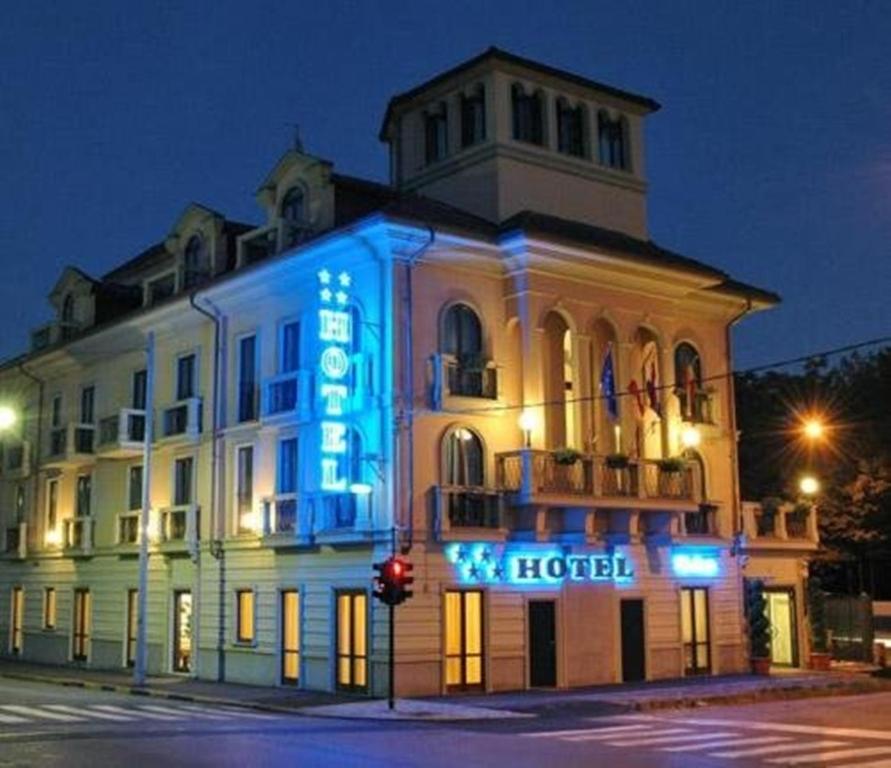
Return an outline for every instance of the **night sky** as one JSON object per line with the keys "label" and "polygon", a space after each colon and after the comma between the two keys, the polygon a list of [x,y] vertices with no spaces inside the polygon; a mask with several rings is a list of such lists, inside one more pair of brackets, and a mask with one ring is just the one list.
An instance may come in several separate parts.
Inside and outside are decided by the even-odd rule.
{"label": "night sky", "polygon": [[736,333],[737,362],[747,366],[891,333],[891,4],[884,2],[593,2],[373,2],[35,2],[5,3],[0,30],[0,233],[5,277],[0,285],[0,358],[25,350],[29,330],[50,318],[46,297],[64,265],[73,264],[96,276],[164,237],[186,204],[195,200],[249,223],[262,221],[252,193],[292,139],[292,123],[299,122],[307,151],[331,159],[338,171],[386,181],[386,152],[376,137],[388,98],[492,45],[657,99],[664,108],[649,119],[647,142],[651,236],[662,245],[727,270],[739,278],[782,293],[784,305],[746,321]]}

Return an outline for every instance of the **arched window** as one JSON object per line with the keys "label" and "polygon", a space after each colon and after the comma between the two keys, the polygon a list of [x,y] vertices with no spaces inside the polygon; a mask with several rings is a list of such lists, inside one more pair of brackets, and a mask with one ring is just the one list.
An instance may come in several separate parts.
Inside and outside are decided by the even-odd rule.
{"label": "arched window", "polygon": [[545,432],[547,447],[553,449],[569,447],[573,448],[578,445],[577,422],[577,391],[575,355],[574,350],[575,346],[572,332],[563,316],[557,312],[550,312],[545,319],[544,324],[545,361],[543,366],[545,379]]}
{"label": "arched window", "polygon": [[280,210],[281,218],[289,222],[299,223],[305,221],[305,197],[303,189],[298,186],[294,186],[287,191],[282,201]]}
{"label": "arched window", "polygon": [[467,305],[462,303],[456,303],[449,307],[445,315],[441,348],[442,352],[453,355],[460,360],[468,356],[482,354],[482,331],[480,321],[475,311]]}
{"label": "arched window", "polygon": [[471,146],[484,140],[486,132],[485,113],[485,93],[484,86],[479,84],[472,91],[461,95],[461,144],[462,148]]}
{"label": "arched window", "polygon": [[74,323],[74,298],[73,294],[69,293],[64,296],[61,312],[61,321],[64,323]]}
{"label": "arched window", "polygon": [[598,115],[598,152],[600,164],[604,166],[621,170],[628,170],[630,166],[630,156],[628,142],[628,127],[627,118],[621,116],[612,120],[606,110],[599,110]]}
{"label": "arched window", "polygon": [[676,346],[674,358],[676,393],[679,399],[682,418],[688,421],[700,422],[704,420],[703,405],[701,396],[702,388],[702,372],[700,355],[694,346],[686,341]]}
{"label": "arched window", "polygon": [[514,84],[512,88],[513,136],[515,140],[535,144],[540,146],[544,145],[543,96],[541,92],[527,93],[521,84]]}
{"label": "arched window", "polygon": [[198,234],[194,234],[187,242],[184,254],[184,288],[188,289],[197,286],[211,277],[210,261],[206,248],[204,239]]}
{"label": "arched window", "polygon": [[497,384],[496,371],[484,357],[483,348],[482,328],[479,318],[474,310],[465,304],[459,303],[449,307],[444,317],[440,348],[443,353],[455,357],[447,362],[448,372],[448,390],[451,395],[487,398],[492,399],[497,397]]}
{"label": "arched window", "polygon": [[462,427],[451,430],[446,437],[444,443],[443,469],[444,473],[443,485],[455,487],[472,487],[479,488],[484,486],[484,455],[482,442],[478,435],[469,429]]}
{"label": "arched window", "polygon": [[577,157],[584,157],[586,153],[585,147],[584,114],[582,104],[573,108],[565,98],[561,97],[556,102],[558,152]]}

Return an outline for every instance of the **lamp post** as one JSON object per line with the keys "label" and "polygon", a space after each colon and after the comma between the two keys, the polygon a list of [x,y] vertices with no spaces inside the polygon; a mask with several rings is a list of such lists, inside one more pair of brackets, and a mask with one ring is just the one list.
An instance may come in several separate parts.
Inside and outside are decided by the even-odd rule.
{"label": "lamp post", "polygon": [[535,414],[529,410],[523,410],[520,415],[518,422],[520,428],[524,435],[524,446],[527,450],[531,448],[532,440],[532,433],[536,426],[537,422]]}

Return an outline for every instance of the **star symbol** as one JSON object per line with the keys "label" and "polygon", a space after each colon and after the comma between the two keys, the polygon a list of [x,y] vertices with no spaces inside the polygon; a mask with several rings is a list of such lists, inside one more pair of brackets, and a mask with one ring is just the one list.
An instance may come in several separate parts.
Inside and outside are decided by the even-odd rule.
{"label": "star symbol", "polygon": [[469,577],[473,579],[478,579],[480,575],[479,567],[474,563],[469,566],[468,573]]}
{"label": "star symbol", "polygon": [[491,562],[491,553],[489,549],[484,549],[480,554],[480,560],[483,562]]}
{"label": "star symbol", "polygon": [[494,578],[500,580],[504,578],[504,569],[501,563],[499,563],[494,566],[492,574]]}
{"label": "star symbol", "polygon": [[343,291],[337,291],[335,295],[338,305],[344,305],[347,303],[348,295]]}
{"label": "star symbol", "polygon": [[462,562],[466,561],[467,557],[466,550],[462,547],[458,547],[456,555],[456,562]]}
{"label": "star symbol", "polygon": [[332,292],[329,288],[325,287],[320,292],[320,297],[322,302],[329,303],[332,297]]}
{"label": "star symbol", "polygon": [[338,279],[340,286],[344,288],[350,287],[351,283],[351,276],[346,272],[344,271],[339,274]]}
{"label": "star symbol", "polygon": [[325,285],[329,284],[331,280],[331,274],[327,269],[323,269],[318,272],[318,278],[321,284]]}

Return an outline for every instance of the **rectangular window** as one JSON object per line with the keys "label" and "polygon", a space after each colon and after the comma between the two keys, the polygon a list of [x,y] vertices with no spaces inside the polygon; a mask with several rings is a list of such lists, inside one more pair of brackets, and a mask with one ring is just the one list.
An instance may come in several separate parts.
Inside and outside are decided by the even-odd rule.
{"label": "rectangular window", "polygon": [[47,518],[46,523],[48,531],[52,531],[56,528],[58,517],[58,498],[59,482],[56,478],[47,480],[47,497],[46,506]]}
{"label": "rectangular window", "polygon": [[483,595],[481,591],[447,591],[445,595],[445,641],[446,683],[448,688],[464,690],[483,687]]}
{"label": "rectangular window", "polygon": [[174,469],[174,506],[185,506],[192,503],[193,489],[193,457],[184,457],[175,460]]}
{"label": "rectangular window", "polygon": [[281,332],[281,340],[280,373],[292,372],[299,369],[300,361],[300,327],[298,321],[294,321],[283,324]]}
{"label": "rectangular window", "polygon": [[238,394],[238,418],[239,422],[251,421],[257,419],[257,409],[256,336],[249,336],[241,339],[239,345]]}
{"label": "rectangular window", "polygon": [[236,509],[238,533],[250,533],[256,530],[253,512],[253,445],[237,447]]}
{"label": "rectangular window", "polygon": [[80,412],[80,423],[85,424],[93,424],[95,415],[94,411],[95,401],[95,386],[88,386],[81,389]]}
{"label": "rectangular window", "polygon": [[236,592],[237,640],[238,643],[253,643],[255,640],[255,596],[253,590],[239,590]]}
{"label": "rectangular window", "polygon": [[62,397],[58,394],[53,396],[51,408],[51,427],[58,428],[61,424]]}
{"label": "rectangular window", "polygon": [[514,140],[540,145],[544,145],[543,116],[543,96],[539,93],[527,94],[521,85],[515,85],[512,89],[513,135]]}
{"label": "rectangular window", "polygon": [[138,589],[128,589],[127,595],[126,632],[125,663],[126,667],[131,667],[135,666],[138,623]]}
{"label": "rectangular window", "polygon": [[148,283],[147,290],[148,295],[147,302],[151,307],[172,296],[175,292],[175,276],[172,272]]}
{"label": "rectangular window", "polygon": [[194,397],[196,392],[196,356],[193,352],[192,354],[182,355],[177,358],[176,400],[184,400]]}
{"label": "rectangular window", "polygon": [[297,684],[299,680],[300,656],[300,605],[299,592],[295,590],[286,590],[281,593],[281,641],[282,683]]}
{"label": "rectangular window", "polygon": [[279,445],[279,457],[277,479],[278,493],[282,494],[289,493],[295,493],[297,490],[297,449],[298,447],[297,438],[289,438],[281,441]]}
{"label": "rectangular window", "polygon": [[10,648],[11,653],[15,655],[20,655],[23,649],[23,631],[24,609],[24,590],[20,587],[14,587],[12,591],[11,600]]}
{"label": "rectangular window", "polygon": [[468,147],[485,140],[485,96],[483,86],[478,86],[476,92],[471,95],[464,95],[461,99],[461,129],[462,147]]}
{"label": "rectangular window", "polygon": [[570,107],[562,98],[557,101],[556,111],[557,115],[557,126],[558,152],[582,158],[585,154],[584,133],[584,118],[582,106]]}
{"label": "rectangular window", "polygon": [[363,691],[367,688],[367,631],[366,622],[367,598],[365,592],[343,591],[336,591],[336,611],[337,615],[336,628],[337,665],[336,674],[337,688],[342,690]]}
{"label": "rectangular window", "polygon": [[56,628],[57,606],[56,590],[52,587],[47,587],[44,591],[43,614],[43,628],[46,630],[52,630]]}
{"label": "rectangular window", "polygon": [[131,408],[138,410],[144,410],[146,406],[147,380],[147,372],[144,368],[133,373],[132,381],[131,402]]}
{"label": "rectangular window", "polygon": [[15,514],[16,522],[19,523],[25,522],[25,514],[26,492],[24,484],[17,484],[15,492]]}
{"label": "rectangular window", "polygon": [[87,661],[89,653],[91,610],[91,598],[90,591],[85,588],[79,588],[74,591],[72,626],[72,658],[76,661]]}
{"label": "rectangular window", "polygon": [[85,474],[77,476],[76,491],[76,517],[89,517],[91,513],[92,482],[92,474]]}
{"label": "rectangular window", "polygon": [[142,506],[142,497],[143,467],[140,465],[130,466],[128,472],[128,511],[134,511],[141,510]]}
{"label": "rectangular window", "polygon": [[710,657],[709,620],[708,589],[703,587],[681,589],[681,622],[685,669],[685,675],[695,675],[710,674]]}
{"label": "rectangular window", "polygon": [[444,159],[448,151],[447,108],[443,102],[437,110],[424,114],[425,128],[425,159],[428,164]]}

